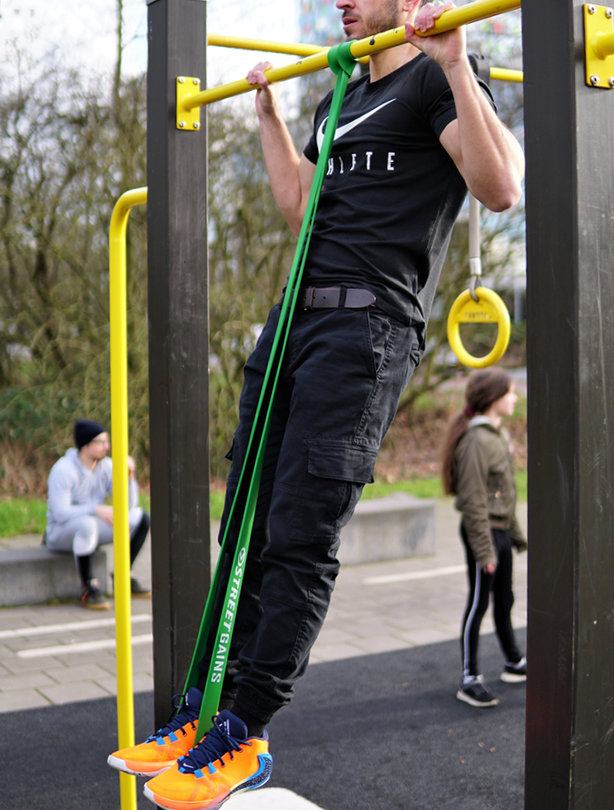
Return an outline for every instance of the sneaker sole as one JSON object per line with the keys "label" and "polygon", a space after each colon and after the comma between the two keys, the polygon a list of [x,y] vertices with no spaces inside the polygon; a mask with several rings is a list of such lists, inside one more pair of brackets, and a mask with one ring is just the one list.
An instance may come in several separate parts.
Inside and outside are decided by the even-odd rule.
{"label": "sneaker sole", "polygon": [[500,676],[500,681],[504,683],[513,684],[522,683],[526,682],[527,677],[526,674],[516,674],[507,672],[503,672]]}
{"label": "sneaker sole", "polygon": [[131,775],[145,777],[150,779],[162,773],[174,765],[176,761],[171,761],[161,766],[155,763],[151,764],[152,769],[148,771],[143,763],[132,763],[132,767],[124,760],[109,755],[107,761],[108,765],[120,771]]}
{"label": "sneaker sole", "polygon": [[97,604],[90,604],[83,602],[80,603],[87,609],[94,610],[109,610],[111,607],[110,603],[108,602]]}
{"label": "sneaker sole", "polygon": [[144,796],[163,810],[217,810],[231,798],[242,793],[259,788],[268,782],[272,773],[272,758],[270,754],[260,754],[258,758],[260,766],[257,772],[229,791],[228,794],[214,804],[203,804],[203,801],[177,801],[159,796],[145,784],[143,790]]}
{"label": "sneaker sole", "polygon": [[143,790],[143,795],[150,801],[158,807],[164,810],[177,810],[180,808],[191,810],[200,810],[207,807],[207,810],[217,810],[234,794],[229,794],[219,802],[214,805],[203,805],[202,801],[198,802],[176,802],[158,797],[145,783]]}
{"label": "sneaker sole", "polygon": [[469,705],[478,708],[488,708],[497,706],[499,702],[498,698],[494,698],[490,701],[486,702],[481,702],[474,699],[462,691],[460,689],[456,694],[457,699],[468,704]]}

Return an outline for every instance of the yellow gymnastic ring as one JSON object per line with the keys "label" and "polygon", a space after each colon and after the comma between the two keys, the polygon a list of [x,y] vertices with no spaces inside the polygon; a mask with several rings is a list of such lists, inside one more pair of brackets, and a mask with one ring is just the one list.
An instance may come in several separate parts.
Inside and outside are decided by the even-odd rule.
{"label": "yellow gymnastic ring", "polygon": [[[506,350],[509,342],[511,330],[509,313],[503,301],[497,293],[485,287],[476,287],[475,294],[478,300],[474,300],[470,291],[466,290],[457,297],[452,306],[447,320],[447,333],[450,346],[460,362],[466,366],[477,369],[486,367],[495,363],[502,357]],[[497,323],[498,327],[497,339],[491,351],[483,357],[475,357],[467,351],[461,341],[459,327],[459,323],[481,323],[488,322]]]}

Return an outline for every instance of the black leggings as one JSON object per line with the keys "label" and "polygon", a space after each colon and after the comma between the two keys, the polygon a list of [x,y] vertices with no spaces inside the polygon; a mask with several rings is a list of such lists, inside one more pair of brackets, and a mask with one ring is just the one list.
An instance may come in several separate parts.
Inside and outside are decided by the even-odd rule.
{"label": "black leggings", "polygon": [[493,611],[495,627],[498,640],[506,661],[514,663],[520,660],[521,656],[516,641],[511,621],[511,610],[514,603],[514,596],[512,588],[512,577],[513,565],[511,535],[508,530],[492,529],[492,536],[497,555],[497,567],[494,574],[486,574],[476,561],[469,545],[465,527],[461,523],[461,535],[465,549],[468,570],[469,592],[461,629],[461,653],[464,677],[480,674],[478,662],[478,648],[481,623],[489,604],[491,591],[493,595]]}

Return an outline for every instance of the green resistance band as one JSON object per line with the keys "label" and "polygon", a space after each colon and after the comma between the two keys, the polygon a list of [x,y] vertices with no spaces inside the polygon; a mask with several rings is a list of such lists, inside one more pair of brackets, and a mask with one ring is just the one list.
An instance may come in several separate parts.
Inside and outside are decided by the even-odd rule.
{"label": "green resistance band", "polygon": [[288,281],[253,423],[244,462],[227,521],[212,584],[207,599],[194,651],[186,679],[184,693],[198,682],[199,664],[206,650],[214,606],[219,588],[227,539],[234,515],[240,508],[239,503],[244,502],[239,531],[224,602],[213,648],[200,711],[196,743],[202,738],[218,709],[247,558],[274,398],[295,309],[317,206],[347,85],[356,64],[350,50],[350,43],[344,43],[331,49],[328,53],[329,66],[337,76],[326,127]]}

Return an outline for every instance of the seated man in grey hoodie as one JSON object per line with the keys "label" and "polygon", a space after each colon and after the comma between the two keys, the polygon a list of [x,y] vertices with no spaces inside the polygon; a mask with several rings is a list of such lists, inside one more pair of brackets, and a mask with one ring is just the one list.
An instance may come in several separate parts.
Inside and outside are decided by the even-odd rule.
{"label": "seated man in grey hoodie", "polygon": [[[98,545],[113,542],[113,507],[106,502],[112,493],[112,460],[108,456],[110,441],[104,426],[92,420],[78,419],[74,426],[74,446],[52,466],[48,480],[48,501],[47,524],[44,541],[51,551],[73,551],[82,587],[81,601],[86,608],[107,610],[110,606],[92,573],[92,557]],[[138,506],[138,488],[135,476],[134,459],[128,457],[129,483],[130,565],[132,565],[146,538],[150,524],[149,515]],[[135,578],[131,577],[132,596],[150,596],[149,592]]]}

